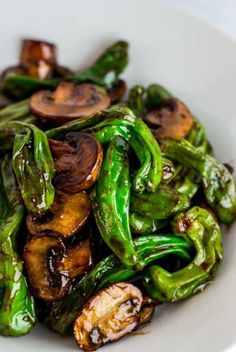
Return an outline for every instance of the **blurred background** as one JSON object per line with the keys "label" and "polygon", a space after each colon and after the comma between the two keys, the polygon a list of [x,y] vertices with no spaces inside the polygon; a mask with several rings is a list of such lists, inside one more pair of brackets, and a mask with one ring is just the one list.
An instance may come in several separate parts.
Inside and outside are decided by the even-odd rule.
{"label": "blurred background", "polygon": [[166,0],[165,2],[172,4],[177,8],[180,8],[193,15],[201,19],[219,29],[236,39],[236,0]]}

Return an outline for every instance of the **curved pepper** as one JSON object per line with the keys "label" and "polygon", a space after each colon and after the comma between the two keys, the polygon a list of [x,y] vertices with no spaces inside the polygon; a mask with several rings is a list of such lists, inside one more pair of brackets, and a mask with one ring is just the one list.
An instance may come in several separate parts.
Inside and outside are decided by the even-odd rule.
{"label": "curved pepper", "polygon": [[145,215],[141,215],[137,213],[133,212],[131,213],[130,214],[130,222],[131,232],[138,235],[141,235],[155,232],[162,228],[166,225],[168,224],[168,220],[157,220],[153,219],[150,217]]}
{"label": "curved pepper", "polygon": [[[70,334],[74,320],[84,305],[93,294],[99,289],[110,284],[130,279],[136,275],[135,271],[123,266],[115,255],[110,255],[97,264],[91,271],[78,282],[74,286],[68,296],[62,301],[53,304],[50,314],[46,319],[47,324],[49,324],[52,329],[62,335]],[[159,235],[147,235],[134,240],[134,242],[141,260],[147,265],[159,259],[169,255],[175,254],[181,258],[189,261],[190,257],[188,253],[192,248],[192,244],[183,238],[179,238],[175,236],[171,236],[158,234]]]}
{"label": "curved pepper", "polygon": [[103,120],[103,118],[102,114],[98,113],[89,116],[83,117],[76,120],[71,121],[62,125],[63,126],[56,127],[52,129],[46,131],[45,133],[49,139],[50,138],[63,139],[65,135],[69,132],[77,131],[78,132],[87,128],[93,126],[97,124]]}
{"label": "curved pepper", "polygon": [[[141,165],[134,178],[133,185],[134,190],[138,192],[143,192],[145,188],[152,192],[156,190],[162,178],[162,155],[158,144],[148,127],[139,118],[138,120],[129,108],[119,107],[116,110],[112,109],[103,113],[105,120],[85,131],[92,134],[101,144],[107,143],[116,136],[120,136],[126,140],[131,145],[140,161]],[[139,141],[142,141],[143,153],[141,150]],[[150,157],[145,150],[145,148],[150,153]]]}
{"label": "curved pepper", "polygon": [[173,302],[185,299],[203,290],[212,280],[215,275],[223,256],[221,240],[221,231],[218,225],[210,213],[204,209],[198,207],[194,207],[185,214],[181,214],[176,217],[172,223],[173,231],[180,236],[187,236],[192,242],[196,250],[196,254],[192,262],[182,269],[176,272],[171,273],[156,265],[148,268],[143,278],[144,287],[150,297],[161,302],[169,301]]}
{"label": "curved pepper", "polygon": [[129,60],[128,53],[128,43],[125,41],[118,41],[114,43],[114,44],[107,48],[104,52],[96,61],[92,66],[84,71],[75,73],[70,78],[77,83],[86,82],[92,82],[101,85],[108,85],[117,80],[120,74],[123,72],[127,65]]}
{"label": "curved pepper", "polygon": [[130,89],[127,103],[128,107],[139,117],[142,118],[144,109],[144,99],[145,89],[143,86],[139,85],[135,85]]}
{"label": "curved pepper", "polygon": [[8,129],[14,137],[13,153],[12,160],[14,170],[21,193],[23,199],[28,211],[35,212],[48,210],[53,202],[55,190],[52,184],[52,179],[54,175],[54,164],[46,136],[43,131],[42,131],[33,125],[17,122],[10,122],[0,126],[0,132]]}
{"label": "curved pepper", "polygon": [[101,168],[100,175],[95,188],[92,194],[93,208],[96,221],[102,237],[106,243],[118,257],[125,266],[132,267],[138,264],[138,259],[139,259],[132,240],[129,224],[129,211],[130,189],[130,181],[128,160],[127,147],[126,143],[121,138],[117,137],[109,146]]}
{"label": "curved pepper", "polygon": [[162,86],[158,84],[153,84],[147,87],[147,95],[145,103],[146,108],[149,110],[154,109],[160,107],[162,107],[166,100],[172,97],[172,94]]}
{"label": "curved pepper", "polygon": [[236,187],[234,179],[226,167],[208,154],[204,155],[198,149],[194,147],[186,140],[166,140],[163,147],[163,151],[168,157],[181,163],[188,168],[193,170],[201,176],[203,187],[207,202],[216,213],[220,220],[225,223],[231,223],[236,217]]}
{"label": "curved pepper", "polygon": [[151,217],[152,219],[159,220],[164,220],[171,217],[179,212],[181,212],[189,208],[190,204],[189,198],[185,195],[178,192],[171,188],[167,185],[161,185],[157,191],[152,193],[148,192],[145,192],[141,194],[132,192],[131,197],[131,201],[130,205],[131,211],[136,212],[139,214]]}
{"label": "curved pepper", "polygon": [[8,121],[17,120],[24,118],[30,115],[30,112],[28,104],[29,104],[29,100],[27,99],[17,103],[8,105],[8,106],[0,110],[0,123]]}
{"label": "curved pepper", "polygon": [[32,124],[24,123],[17,121],[12,121],[0,124],[0,142],[2,150],[11,150],[13,147],[13,166],[20,189],[23,199],[28,210],[32,212],[43,211],[50,207],[54,198],[54,188],[52,185],[52,179],[54,175],[54,164],[53,160],[45,133]]}
{"label": "curved pepper", "polygon": [[2,187],[0,188],[1,194],[1,199],[4,199],[6,203],[6,209],[3,213],[1,208],[0,231],[0,249],[1,253],[0,260],[0,273],[1,271],[0,285],[2,289],[2,293],[0,313],[0,333],[7,336],[20,336],[29,332],[34,324],[35,320],[34,300],[28,288],[26,280],[23,274],[23,264],[16,251],[16,237],[23,218],[24,212],[23,206],[20,202],[20,199],[12,168],[10,159],[7,156],[2,162],[1,169]]}

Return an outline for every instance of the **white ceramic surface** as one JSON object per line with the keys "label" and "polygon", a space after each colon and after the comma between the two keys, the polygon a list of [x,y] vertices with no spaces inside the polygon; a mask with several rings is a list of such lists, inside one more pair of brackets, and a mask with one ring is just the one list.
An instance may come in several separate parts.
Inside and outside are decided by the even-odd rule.
{"label": "white ceramic surface", "polygon": [[[220,33],[204,24],[155,0],[104,0],[94,1],[72,0],[68,1],[50,0],[30,0],[18,1],[8,0],[1,3],[0,40],[0,69],[16,62],[20,39],[25,36],[47,39],[58,43],[60,62],[76,68],[87,65],[98,52],[114,40],[124,38],[131,42],[131,63],[124,76],[130,84],[160,82],[184,100],[205,125],[210,139],[219,158],[236,166],[235,152],[236,148],[236,112],[235,103],[236,81],[236,44]],[[140,352],[146,350],[151,351],[212,352],[233,351],[236,344],[235,322],[236,310],[236,277],[235,273],[236,263],[236,228],[232,227],[224,235],[224,245],[225,259],[216,280],[202,293],[182,303],[165,305],[158,309],[151,325],[145,328],[146,334],[127,338],[105,347],[104,351]],[[20,338],[0,338],[0,351],[21,352],[44,352],[77,351],[73,339],[61,338],[44,328],[37,326],[30,335]]]}

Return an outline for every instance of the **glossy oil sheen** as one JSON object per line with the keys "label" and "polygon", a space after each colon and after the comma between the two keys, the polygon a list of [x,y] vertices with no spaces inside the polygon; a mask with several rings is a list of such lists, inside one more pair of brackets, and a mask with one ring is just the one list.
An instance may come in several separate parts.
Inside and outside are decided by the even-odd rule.
{"label": "glossy oil sheen", "polygon": [[[121,38],[129,40],[131,44],[131,62],[124,76],[130,86],[136,84],[148,84],[157,82],[163,84],[190,107],[195,116],[199,117],[207,129],[207,133],[219,159],[236,167],[236,140],[235,136],[236,126],[235,100],[236,84],[236,46],[233,41],[202,23],[172,9],[156,0],[100,0],[99,5],[93,1],[70,0],[70,4],[53,0],[24,0],[24,7],[20,1],[8,0],[1,4],[1,15],[0,31],[5,34],[0,37],[1,69],[18,62],[19,40],[23,37],[42,38],[59,44],[59,62],[73,68],[84,67],[93,61],[94,56],[112,42]],[[185,302],[157,307],[155,316],[150,326],[146,328],[147,334],[128,337],[112,345],[108,345],[102,350],[116,352],[140,352],[145,350],[170,352],[174,351],[189,352],[225,352],[236,346],[235,321],[236,301],[234,295],[236,284],[235,268],[236,228],[232,226],[224,233],[224,260],[215,282],[202,293]],[[61,352],[78,350],[72,339],[59,337],[43,327],[37,327],[30,335],[18,339],[0,338],[0,351],[8,350],[12,352]]]}

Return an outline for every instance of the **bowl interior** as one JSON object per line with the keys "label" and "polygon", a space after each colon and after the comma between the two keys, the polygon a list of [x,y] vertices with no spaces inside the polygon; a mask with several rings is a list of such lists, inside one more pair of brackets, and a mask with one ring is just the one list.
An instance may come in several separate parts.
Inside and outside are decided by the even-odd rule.
{"label": "bowl interior", "polygon": [[[24,7],[20,1],[8,0],[2,6],[1,28],[3,34],[0,38],[1,59],[0,68],[2,69],[17,62],[20,39],[24,37],[44,38],[58,44],[59,58],[61,63],[76,68],[87,66],[106,45],[117,39],[124,38],[130,42],[130,64],[124,76],[130,86],[135,83],[148,84],[158,82],[164,85],[177,96],[187,103],[192,111],[205,125],[210,140],[219,159],[236,166],[235,152],[236,148],[236,122],[235,103],[236,81],[236,44],[220,33],[204,24],[155,0],[124,1],[101,0],[97,2],[73,0],[69,2],[24,0]],[[114,344],[104,347],[105,351],[142,351],[148,346],[152,350],[159,349],[167,352],[175,350],[186,352],[224,351],[236,343],[235,328],[236,301],[232,294],[236,288],[236,281],[234,269],[236,265],[236,226],[224,230],[224,260],[216,279],[203,293],[181,303],[164,305],[156,310],[156,314],[151,325],[147,326],[138,336],[126,338]],[[65,351],[74,351],[76,347],[72,339],[62,338],[52,333],[44,327],[37,326],[30,335],[17,339],[0,338],[1,350],[9,350],[13,352]]]}

